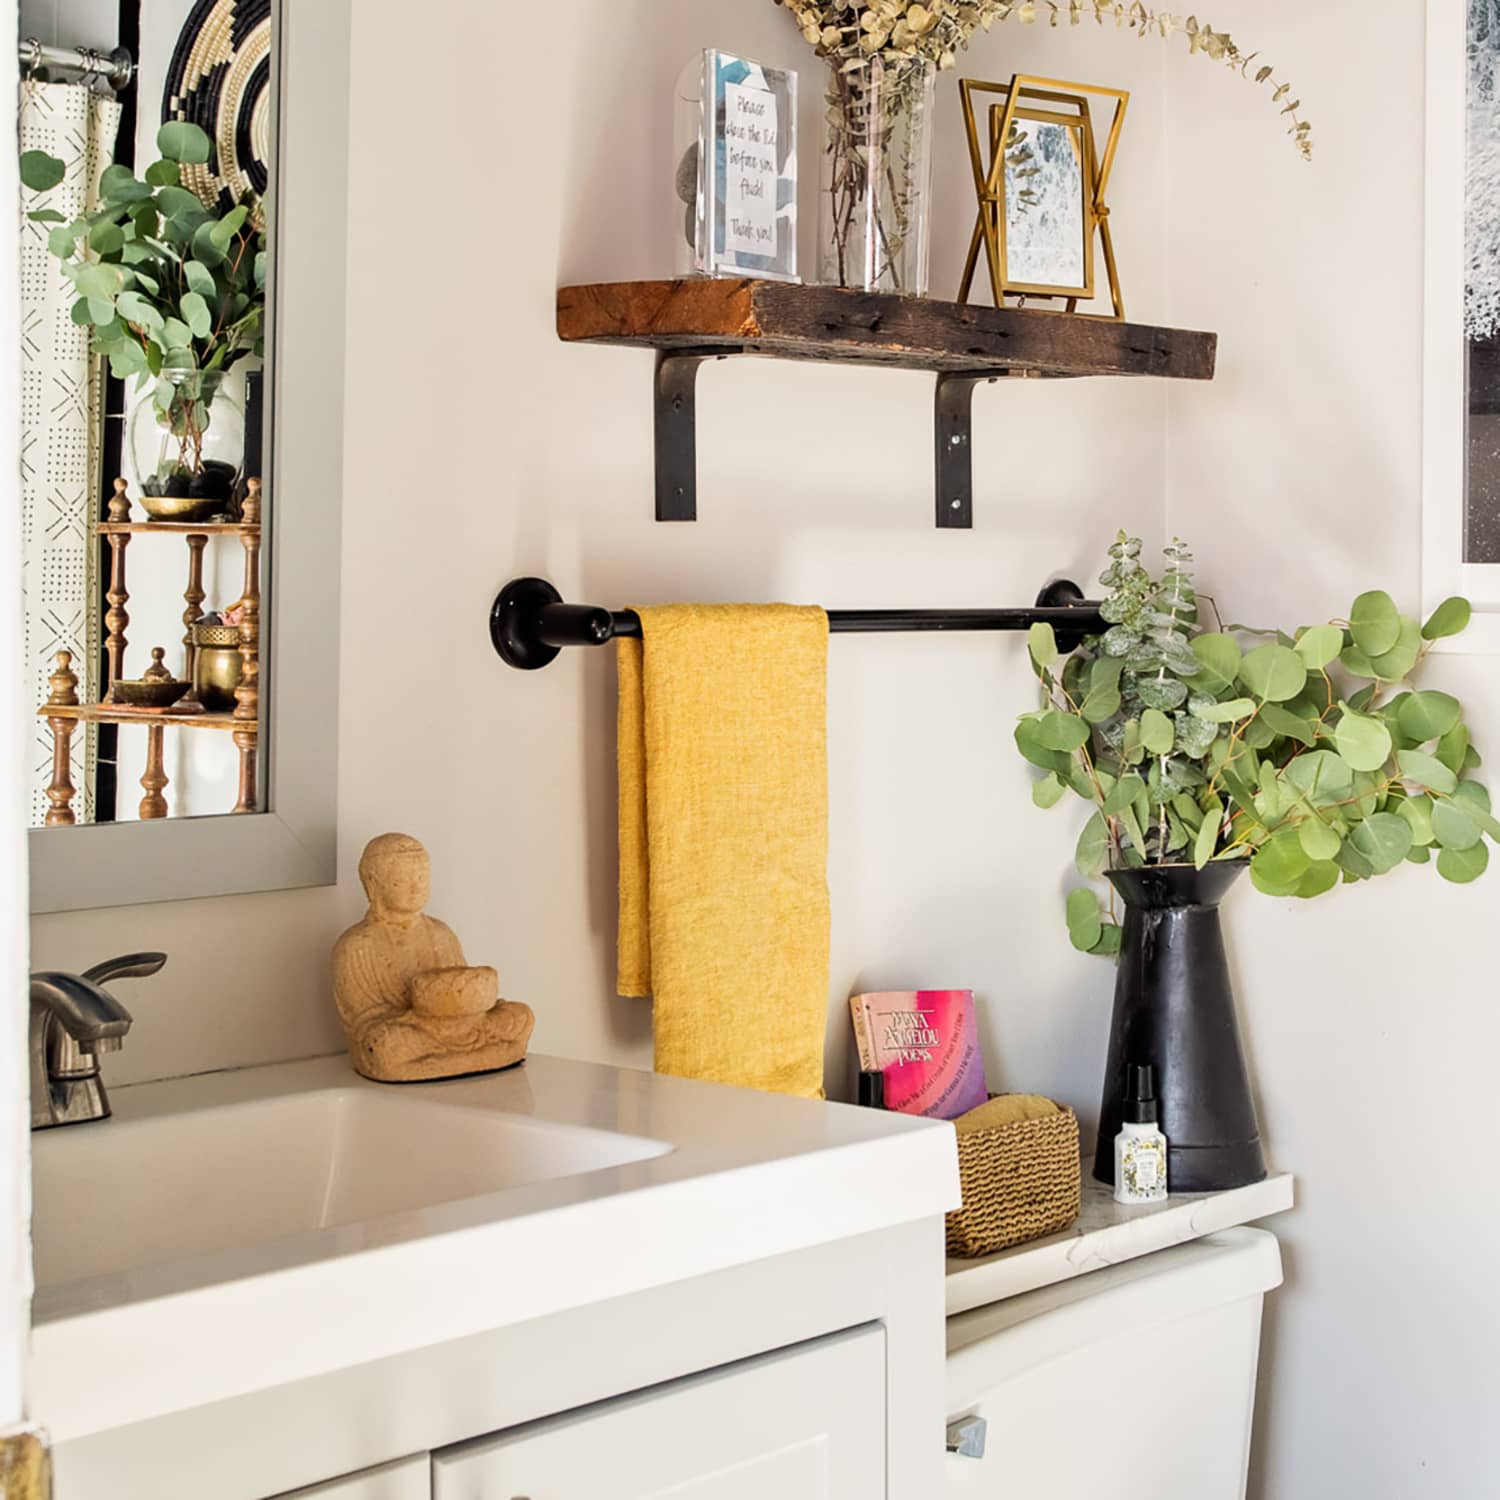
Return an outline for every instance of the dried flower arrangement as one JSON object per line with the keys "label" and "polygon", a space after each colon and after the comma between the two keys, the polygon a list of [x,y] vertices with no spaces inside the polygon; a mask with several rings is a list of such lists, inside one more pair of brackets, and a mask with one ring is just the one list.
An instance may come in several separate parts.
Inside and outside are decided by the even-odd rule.
{"label": "dried flower arrangement", "polygon": [[1258,85],[1269,85],[1298,152],[1307,160],[1312,154],[1311,126],[1299,113],[1301,105],[1270,65],[1255,66],[1259,54],[1244,52],[1227,32],[1218,31],[1200,19],[1121,0],[774,0],[789,9],[809,44],[835,67],[859,68],[863,59],[879,56],[892,63],[904,58],[923,58],[945,70],[954,67],[958,51],[966,48],[977,29],[989,30],[997,21],[1077,27],[1091,18],[1099,27],[1111,23],[1138,36],[1185,37],[1190,51],[1226,65]]}

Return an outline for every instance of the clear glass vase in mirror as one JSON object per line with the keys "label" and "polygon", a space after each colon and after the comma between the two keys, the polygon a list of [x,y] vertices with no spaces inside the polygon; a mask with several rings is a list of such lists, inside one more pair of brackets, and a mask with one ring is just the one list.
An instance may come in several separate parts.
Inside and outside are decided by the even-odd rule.
{"label": "clear glass vase in mirror", "polygon": [[[23,80],[19,110],[23,398],[21,415],[24,641],[34,910],[54,910],[327,882],[332,878],[333,732],[337,696],[308,691],[307,667],[289,652],[283,675],[276,638],[336,633],[343,348],[344,205],[324,188],[346,169],[349,0],[319,0],[316,28],[282,27],[283,14],[312,0],[273,0],[221,35],[211,6],[184,6],[180,24],[142,29],[133,69],[91,70],[89,54],[49,46]],[[291,194],[279,162],[290,152],[304,169]],[[274,712],[277,700],[302,705],[296,715]],[[192,61],[211,46],[215,68]]]}

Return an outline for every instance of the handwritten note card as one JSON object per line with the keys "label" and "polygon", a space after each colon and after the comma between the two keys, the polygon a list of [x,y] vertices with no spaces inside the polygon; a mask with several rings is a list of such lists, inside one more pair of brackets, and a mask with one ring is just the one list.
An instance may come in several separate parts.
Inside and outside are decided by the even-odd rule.
{"label": "handwritten note card", "polygon": [[763,256],[775,256],[777,240],[776,213],[778,123],[776,98],[772,93],[743,85],[725,84],[725,173],[726,247],[734,251]]}
{"label": "handwritten note card", "polygon": [[797,74],[712,49],[704,53],[699,134],[698,228],[695,249],[695,267],[706,275],[753,276],[796,282],[797,198]]}

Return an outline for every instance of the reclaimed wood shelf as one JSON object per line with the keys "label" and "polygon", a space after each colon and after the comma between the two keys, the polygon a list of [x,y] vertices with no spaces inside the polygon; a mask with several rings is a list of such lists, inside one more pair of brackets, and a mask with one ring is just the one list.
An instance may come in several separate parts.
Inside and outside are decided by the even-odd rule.
{"label": "reclaimed wood shelf", "polygon": [[937,376],[935,415],[936,520],[940,527],[972,526],[971,397],[976,384],[1006,378],[1148,377],[1206,381],[1214,376],[1218,335],[1031,308],[995,308],[834,288],[750,280],[691,279],[567,286],[557,293],[557,328],[561,339],[656,349],[655,403],[657,520],[696,519],[695,387],[697,370],[704,360],[741,355],[922,370]]}

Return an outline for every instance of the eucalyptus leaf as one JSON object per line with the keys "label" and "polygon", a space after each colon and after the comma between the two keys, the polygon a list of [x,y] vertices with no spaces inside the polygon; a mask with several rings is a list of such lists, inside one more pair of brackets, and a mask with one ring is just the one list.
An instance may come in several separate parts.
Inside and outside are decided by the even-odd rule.
{"label": "eucalyptus leaf", "polygon": [[1454,729],[1461,722],[1462,708],[1457,699],[1446,693],[1431,691],[1416,691],[1402,696],[1398,712],[1398,720],[1403,733],[1417,744],[1440,738]]}
{"label": "eucalyptus leaf", "polygon": [[1119,924],[1107,921],[1102,923],[1100,938],[1093,947],[1088,950],[1092,955],[1111,957],[1118,955],[1122,949],[1123,933]]}
{"label": "eucalyptus leaf", "polygon": [[1224,813],[1223,805],[1219,798],[1215,797],[1210,800],[1194,842],[1194,865],[1201,870],[1212,859],[1216,850]]}
{"label": "eucalyptus leaf", "polygon": [[1246,698],[1236,698],[1220,703],[1207,704],[1192,710],[1195,716],[1209,723],[1218,724],[1230,723],[1245,719],[1256,713],[1257,706],[1253,700]]}
{"label": "eucalyptus leaf", "polygon": [[1344,632],[1337,627],[1325,624],[1308,628],[1299,635],[1294,649],[1310,671],[1321,671],[1338,658],[1344,646]]}
{"label": "eucalyptus leaf", "polygon": [[1148,708],[1142,714],[1140,720],[1141,742],[1148,753],[1154,756],[1164,756],[1171,753],[1175,740],[1175,732],[1171,721],[1159,710]]}
{"label": "eucalyptus leaf", "polygon": [[1314,746],[1316,739],[1316,721],[1300,717],[1280,704],[1268,703],[1262,707],[1260,716],[1266,725],[1277,734],[1297,741],[1308,747]]}
{"label": "eucalyptus leaf", "polygon": [[1108,861],[1109,849],[1109,837],[1107,825],[1101,814],[1095,813],[1089,820],[1080,834],[1075,853],[1075,860],[1078,871],[1086,878],[1095,879],[1102,875]]}
{"label": "eucalyptus leaf", "polygon": [[1335,739],[1339,754],[1348,766],[1356,771],[1374,772],[1384,766],[1392,754],[1393,746],[1390,731],[1382,721],[1346,710],[1337,725]]}
{"label": "eucalyptus leaf", "polygon": [[1038,722],[1038,738],[1042,746],[1053,751],[1068,752],[1075,751],[1088,743],[1090,731],[1087,724],[1076,715],[1049,709]]}
{"label": "eucalyptus leaf", "polygon": [[1170,675],[1143,681],[1137,684],[1137,695],[1144,706],[1162,711],[1171,711],[1181,706],[1188,700],[1188,687],[1180,680]]}
{"label": "eucalyptus leaf", "polygon": [[199,293],[191,291],[183,295],[179,304],[182,317],[196,338],[206,338],[212,332],[212,317],[207,303]]}
{"label": "eucalyptus leaf", "polygon": [[1222,689],[1234,683],[1238,676],[1243,655],[1239,645],[1233,636],[1223,633],[1207,633],[1193,637],[1189,647],[1200,664],[1200,675],[1204,685]]}
{"label": "eucalyptus leaf", "polygon": [[91,262],[80,267],[74,282],[80,294],[91,297],[112,298],[118,295],[125,286],[123,269],[115,264],[100,262]]}
{"label": "eucalyptus leaf", "polygon": [[1319,860],[1313,862],[1306,871],[1293,894],[1298,898],[1306,900],[1315,899],[1331,890],[1340,882],[1340,867],[1333,860]]}
{"label": "eucalyptus leaf", "polygon": [[1482,831],[1479,823],[1458,801],[1441,799],[1435,802],[1432,811],[1432,829],[1437,842],[1445,848],[1459,850],[1468,850],[1481,841]]}
{"label": "eucalyptus leaf", "polygon": [[1401,631],[1401,618],[1392,597],[1384,591],[1370,591],[1358,597],[1351,608],[1349,619],[1350,630],[1354,643],[1363,654],[1372,660],[1392,650],[1397,644]]}
{"label": "eucalyptus leaf", "polygon": [[1071,761],[1071,757],[1065,753],[1048,749],[1041,741],[1038,717],[1029,717],[1021,720],[1013,733],[1018,749],[1025,759],[1044,770],[1065,773]]}
{"label": "eucalyptus leaf", "polygon": [[66,175],[66,164],[62,161],[41,150],[29,150],[21,153],[19,160],[20,177],[24,187],[33,192],[46,192],[62,183]]}
{"label": "eucalyptus leaf", "polygon": [[1423,846],[1432,844],[1435,840],[1433,819],[1434,805],[1432,799],[1424,795],[1416,795],[1403,798],[1396,804],[1395,812],[1406,820],[1412,831],[1414,845]]}
{"label": "eucalyptus leaf", "polygon": [[95,226],[88,236],[90,248],[102,258],[118,254],[123,250],[125,239],[123,230],[116,224],[105,222]]}
{"label": "eucalyptus leaf", "polygon": [[201,165],[209,163],[212,149],[210,137],[198,126],[190,122],[173,120],[163,124],[158,132],[156,144],[161,156],[175,163]]}
{"label": "eucalyptus leaf", "polygon": [[1251,862],[1251,878],[1256,887],[1266,894],[1277,896],[1294,895],[1311,862],[1294,829],[1287,828],[1276,833],[1256,852]]}
{"label": "eucalyptus leaf", "polygon": [[1120,693],[1116,690],[1105,689],[1098,691],[1091,690],[1080,706],[1080,714],[1089,724],[1100,724],[1114,717],[1121,711],[1122,701]]}
{"label": "eucalyptus leaf", "polygon": [[1440,795],[1450,795],[1457,790],[1458,779],[1454,772],[1433,756],[1417,750],[1402,750],[1396,755],[1401,774],[1404,780],[1420,785]]}
{"label": "eucalyptus leaf", "polygon": [[1411,672],[1420,656],[1422,648],[1422,640],[1419,623],[1410,617],[1401,617],[1397,644],[1388,652],[1371,658],[1371,665],[1375,676],[1384,682],[1400,682]]}
{"label": "eucalyptus leaf", "polygon": [[1450,597],[1436,608],[1422,629],[1423,637],[1430,641],[1457,635],[1467,628],[1471,620],[1472,610],[1469,600],[1461,597]]}
{"label": "eucalyptus leaf", "polygon": [[1132,773],[1121,777],[1109,791],[1102,805],[1102,811],[1106,817],[1116,816],[1132,806],[1144,789],[1144,783],[1139,776]]}
{"label": "eucalyptus leaf", "polygon": [[1490,857],[1488,847],[1481,842],[1466,850],[1444,849],[1439,853],[1436,864],[1438,872],[1444,879],[1456,884],[1467,884],[1479,878],[1487,869]]}
{"label": "eucalyptus leaf", "polygon": [[[211,299],[217,297],[217,289],[213,273],[199,261],[189,259],[183,262],[183,272],[189,289],[206,299]],[[1035,627],[1033,629],[1044,628],[1050,631],[1051,626]]]}
{"label": "eucalyptus leaf", "polygon": [[1285,780],[1314,805],[1332,805],[1343,801],[1352,795],[1354,788],[1353,776],[1349,765],[1334,751],[1318,749],[1299,756],[1284,771]]}
{"label": "eucalyptus leaf", "polygon": [[121,294],[116,303],[118,315],[127,322],[142,327],[149,333],[159,332],[163,323],[162,317],[153,304],[138,292],[130,291]]}
{"label": "eucalyptus leaf", "polygon": [[1101,938],[1103,926],[1098,897],[1092,890],[1084,888],[1071,891],[1066,900],[1066,917],[1070,938],[1075,948],[1085,952],[1091,951]]}
{"label": "eucalyptus leaf", "polygon": [[1265,645],[1249,653],[1241,664],[1239,679],[1252,694],[1265,702],[1282,702],[1295,698],[1302,692],[1307,680],[1307,668],[1301,657],[1293,650],[1281,645]]}
{"label": "eucalyptus leaf", "polygon": [[1469,730],[1465,724],[1460,723],[1441,738],[1434,753],[1438,760],[1456,774],[1465,769],[1466,758],[1471,747]]}
{"label": "eucalyptus leaf", "polygon": [[1377,874],[1386,873],[1404,860],[1413,844],[1412,830],[1404,819],[1390,813],[1376,813],[1366,818],[1351,831],[1349,841]]}
{"label": "eucalyptus leaf", "polygon": [[1336,858],[1343,841],[1337,832],[1318,816],[1305,817],[1297,826],[1299,842],[1312,861],[1331,861]]}
{"label": "eucalyptus leaf", "polygon": [[1054,772],[1049,772],[1045,777],[1034,782],[1032,788],[1032,797],[1035,805],[1044,809],[1053,808],[1065,795],[1067,789]]}
{"label": "eucalyptus leaf", "polygon": [[151,164],[144,173],[145,182],[155,188],[180,185],[180,170],[176,162],[164,159]]}

